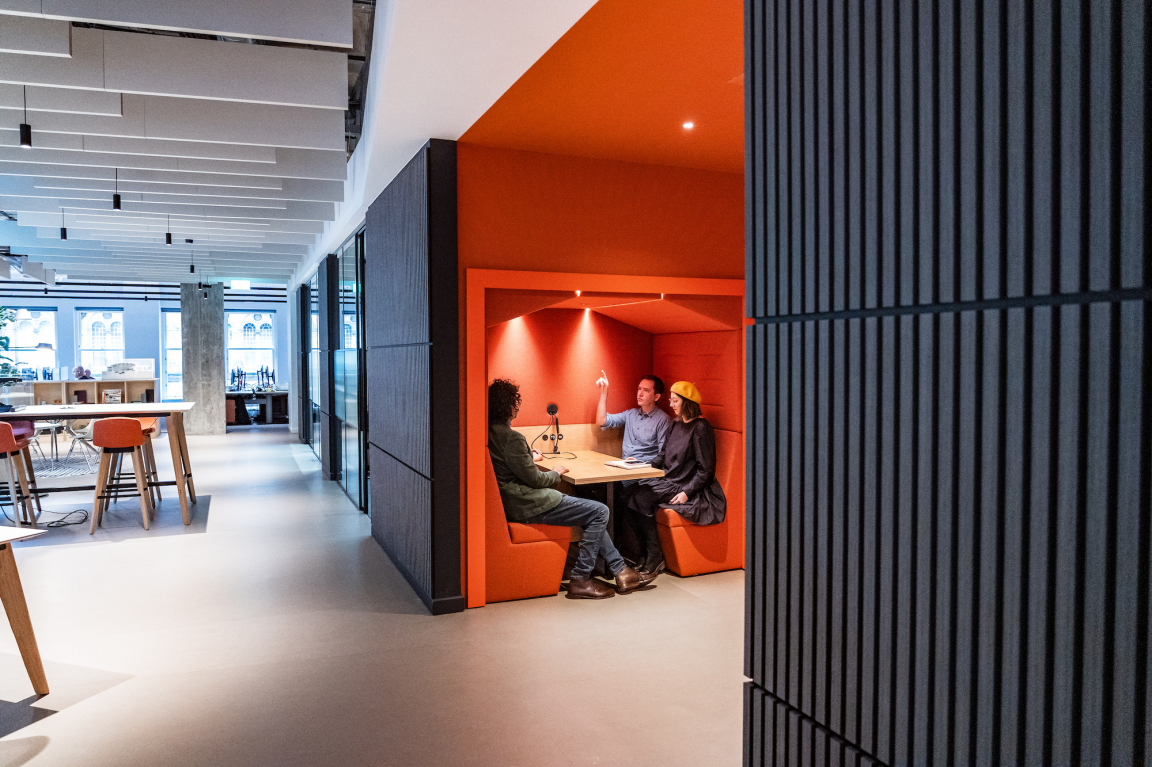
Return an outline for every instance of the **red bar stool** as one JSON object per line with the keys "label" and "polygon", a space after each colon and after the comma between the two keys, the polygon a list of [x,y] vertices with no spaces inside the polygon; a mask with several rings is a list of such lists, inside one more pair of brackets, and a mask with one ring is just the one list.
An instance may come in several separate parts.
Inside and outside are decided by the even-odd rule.
{"label": "red bar stool", "polygon": [[90,533],[94,534],[102,519],[103,512],[114,492],[118,497],[120,489],[128,489],[115,480],[119,473],[110,471],[114,459],[118,470],[123,455],[131,454],[137,492],[139,496],[144,529],[148,530],[152,514],[142,446],[147,442],[140,423],[136,418],[112,417],[94,421],[91,443],[101,451]]}
{"label": "red bar stool", "polygon": [[160,434],[159,418],[136,418],[140,422],[142,431],[146,438],[143,449],[146,473],[151,501],[154,506],[162,500],[155,457],[153,448],[152,439]]}
{"label": "red bar stool", "polygon": [[[25,471],[25,459],[29,443],[27,438],[21,439],[16,438],[12,424],[7,422],[0,422],[0,458],[6,461],[9,491],[14,513],[19,524],[20,513],[18,507],[22,508],[24,513],[24,523],[36,527],[36,517],[31,507],[31,494],[27,475]],[[18,480],[21,493],[17,493],[16,485]]]}

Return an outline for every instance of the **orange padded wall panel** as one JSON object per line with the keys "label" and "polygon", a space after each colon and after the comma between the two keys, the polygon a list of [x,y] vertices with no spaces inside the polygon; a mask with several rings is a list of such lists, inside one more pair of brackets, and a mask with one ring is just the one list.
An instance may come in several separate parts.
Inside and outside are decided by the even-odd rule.
{"label": "orange padded wall panel", "polygon": [[687,380],[696,384],[703,397],[702,412],[714,428],[742,433],[744,429],[743,398],[744,394],[742,357],[743,347],[743,331],[726,331],[653,335],[653,360],[654,372],[663,378],[667,387],[678,380]]}
{"label": "orange padded wall panel", "polygon": [[459,268],[473,268],[683,277],[744,278],[744,185],[740,174],[488,148],[460,142],[457,147]]}
{"label": "orange padded wall panel", "polygon": [[557,403],[561,425],[594,422],[598,393],[594,383],[604,369],[610,379],[609,412],[615,412],[635,406],[635,392],[640,376],[651,371],[653,337],[645,332],[594,312],[576,309],[545,309],[493,326],[487,330],[488,379],[511,378],[519,384],[522,398],[521,414],[512,425],[525,426],[548,423],[547,403]]}

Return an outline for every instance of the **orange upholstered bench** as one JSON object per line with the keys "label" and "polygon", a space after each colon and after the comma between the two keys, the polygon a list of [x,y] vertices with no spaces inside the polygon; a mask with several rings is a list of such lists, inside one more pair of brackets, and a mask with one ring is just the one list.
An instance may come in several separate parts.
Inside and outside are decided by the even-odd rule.
{"label": "orange upholstered bench", "polygon": [[486,454],[486,497],[485,506],[486,528],[486,602],[497,602],[558,594],[571,536],[571,527],[539,524],[522,524],[507,521],[490,457]]}
{"label": "orange upholstered bench", "polygon": [[656,516],[657,526],[668,569],[677,575],[686,576],[744,568],[744,482],[743,435],[737,432],[716,430],[717,450],[717,475],[727,500],[727,509],[724,521],[715,525],[699,526],[687,521],[674,511],[665,507],[658,508]]}

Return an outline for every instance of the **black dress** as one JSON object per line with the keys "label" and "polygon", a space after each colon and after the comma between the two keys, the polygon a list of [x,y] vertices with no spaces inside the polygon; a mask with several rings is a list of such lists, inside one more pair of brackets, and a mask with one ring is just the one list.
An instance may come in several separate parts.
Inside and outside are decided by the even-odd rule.
{"label": "black dress", "polygon": [[[641,480],[632,495],[631,506],[639,513],[649,517],[653,516],[658,506],[667,505],[689,521],[699,525],[712,525],[723,521],[726,513],[726,499],[716,476],[716,442],[713,428],[702,416],[688,423],[676,419],[660,453],[650,464],[654,467],[666,470],[663,478]],[[688,496],[688,503],[673,505],[667,502],[681,491]]]}

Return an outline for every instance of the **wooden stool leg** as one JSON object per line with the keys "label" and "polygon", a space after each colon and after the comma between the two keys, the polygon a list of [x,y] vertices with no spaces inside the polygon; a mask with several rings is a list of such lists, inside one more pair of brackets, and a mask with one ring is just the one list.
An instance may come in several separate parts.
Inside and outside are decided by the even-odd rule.
{"label": "wooden stool leg", "polygon": [[17,525],[22,525],[19,507],[18,494],[16,490],[16,477],[14,467],[14,460],[10,454],[4,458],[6,467],[8,483],[14,520]]}
{"label": "wooden stool leg", "polygon": [[24,507],[26,520],[34,529],[38,527],[35,514],[32,508],[31,496],[27,478],[24,469],[23,461],[19,458],[15,459],[10,455],[10,465],[14,465],[16,469],[16,473],[20,488],[23,494],[22,505]]}
{"label": "wooden stool leg", "polygon": [[108,453],[101,451],[98,469],[95,493],[90,529],[90,534],[94,534],[101,520],[104,501],[101,496],[104,494],[109,470],[111,456]]}
{"label": "wooden stool leg", "polygon": [[[158,472],[152,439],[150,437],[146,443],[148,459],[150,467],[150,477],[153,482],[159,482],[158,476]],[[157,502],[162,501],[161,488],[157,485],[154,489]]]}
{"label": "wooden stool leg", "polygon": [[152,514],[152,510],[146,483],[143,455],[141,447],[138,446],[133,448],[132,458],[133,468],[140,500],[143,523],[145,530],[149,530],[149,521]]}
{"label": "wooden stool leg", "polygon": [[0,598],[2,602],[21,655],[35,692],[40,695],[48,694],[49,690],[13,553],[11,543],[0,546]]}
{"label": "wooden stool leg", "polygon": [[22,452],[22,456],[27,469],[30,487],[33,492],[33,497],[36,507],[38,513],[42,512],[42,509],[39,494],[36,492],[37,486],[32,459],[29,447],[25,447]]}

